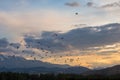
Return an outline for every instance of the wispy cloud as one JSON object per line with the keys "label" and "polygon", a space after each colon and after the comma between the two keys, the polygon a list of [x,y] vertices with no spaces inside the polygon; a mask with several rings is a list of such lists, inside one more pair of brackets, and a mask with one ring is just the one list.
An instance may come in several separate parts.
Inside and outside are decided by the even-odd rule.
{"label": "wispy cloud", "polygon": [[[25,31],[26,29],[24,28],[26,28],[28,29],[27,30],[32,28],[32,31],[34,30],[38,30],[37,28],[49,30],[47,29],[56,29],[55,27],[56,25],[58,29],[59,28],[60,31],[60,27],[57,26],[63,26],[64,30],[65,29],[63,25],[65,25],[69,23],[71,23],[76,19],[72,16],[66,14],[68,13],[61,14],[59,11],[53,10],[42,10],[40,11],[36,10],[33,12],[29,11],[21,12],[16,12],[18,11],[12,12],[2,12],[1,10],[0,15],[0,24],[3,25],[7,26],[12,28],[13,27],[18,29],[18,27],[20,31],[22,25],[22,29],[23,27]],[[27,27],[32,27],[30,28]]]}
{"label": "wispy cloud", "polygon": [[107,4],[101,6],[101,8],[111,8],[116,7],[120,7],[120,0],[119,2],[115,2]]}
{"label": "wispy cloud", "polygon": [[92,2],[88,2],[86,5],[89,7],[93,7],[94,5],[94,3]]}
{"label": "wispy cloud", "polygon": [[80,3],[78,2],[69,2],[65,3],[66,6],[73,7],[79,7],[80,5]]}

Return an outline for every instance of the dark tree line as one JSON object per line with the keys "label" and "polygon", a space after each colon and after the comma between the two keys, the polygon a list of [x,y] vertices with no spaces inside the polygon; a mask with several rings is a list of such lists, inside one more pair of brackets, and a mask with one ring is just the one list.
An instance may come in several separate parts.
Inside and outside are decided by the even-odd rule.
{"label": "dark tree line", "polygon": [[117,75],[106,76],[100,75],[93,75],[85,76],[74,74],[33,74],[21,73],[17,73],[5,72],[1,72],[0,75],[0,80],[120,80],[120,75],[119,74]]}

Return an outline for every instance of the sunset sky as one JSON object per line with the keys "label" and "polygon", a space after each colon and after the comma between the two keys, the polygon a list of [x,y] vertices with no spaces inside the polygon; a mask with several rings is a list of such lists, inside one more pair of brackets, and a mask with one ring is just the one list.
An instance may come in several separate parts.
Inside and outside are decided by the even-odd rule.
{"label": "sunset sky", "polygon": [[[120,23],[120,0],[0,0],[0,54],[7,55],[14,55],[23,57],[27,59],[35,59],[47,62],[58,64],[68,64],[72,66],[83,66],[91,68],[104,67],[113,65],[120,64]],[[19,47],[18,49],[16,48]]]}

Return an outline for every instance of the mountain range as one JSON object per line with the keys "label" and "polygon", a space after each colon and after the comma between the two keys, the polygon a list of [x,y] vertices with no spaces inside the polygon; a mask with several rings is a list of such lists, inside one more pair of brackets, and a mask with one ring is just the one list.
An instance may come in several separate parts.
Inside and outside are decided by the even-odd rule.
{"label": "mountain range", "polygon": [[26,59],[22,57],[12,56],[8,56],[0,55],[0,72],[15,72],[30,73],[59,73],[72,74],[70,73],[75,74],[90,75],[115,75],[120,74],[120,65],[118,65],[114,66],[101,69],[97,70],[94,69],[92,70],[85,67],[80,66],[78,67],[72,67],[68,65],[63,65],[53,64],[49,63],[36,60],[26,60]]}
{"label": "mountain range", "polygon": [[94,70],[88,71],[82,74],[85,75],[101,75],[105,76],[116,75],[120,75],[120,65],[116,65],[114,66],[105,68],[98,70]]}
{"label": "mountain range", "polygon": [[89,70],[91,70],[85,67],[79,66],[81,67],[72,67],[68,65],[63,65],[53,64],[49,63],[36,60],[26,60],[25,58],[14,56],[8,56],[0,55],[0,72],[18,72],[33,73],[72,73],[79,74]]}
{"label": "mountain range", "polygon": [[45,62],[44,62],[37,60],[26,60],[25,58],[16,56],[8,56],[0,55],[0,68],[4,68],[2,67],[7,68],[25,68],[38,67],[49,67],[47,68],[56,67],[60,67],[65,68],[70,66],[68,65],[64,65],[52,64]]}

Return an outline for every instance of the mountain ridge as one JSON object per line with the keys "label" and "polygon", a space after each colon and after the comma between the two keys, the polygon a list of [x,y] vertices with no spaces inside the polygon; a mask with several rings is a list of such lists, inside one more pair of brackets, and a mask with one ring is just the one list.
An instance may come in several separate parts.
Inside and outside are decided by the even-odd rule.
{"label": "mountain ridge", "polygon": [[94,70],[88,71],[82,74],[85,75],[105,75],[103,76],[107,75],[105,76],[114,75],[120,75],[120,65],[113,65],[115,66],[105,68],[98,70]]}
{"label": "mountain ridge", "polygon": [[0,55],[0,72],[15,72],[30,73],[67,73],[80,74],[89,70],[91,70],[85,67],[80,66],[78,67],[72,67],[68,65],[64,65],[52,64],[36,60],[27,60],[21,57],[13,56],[6,56]]}
{"label": "mountain ridge", "polygon": [[10,56],[0,55],[0,68],[4,68],[2,67],[7,68],[23,68],[36,67],[64,67],[62,68],[71,67],[69,65],[65,65],[53,64],[47,62],[43,62],[38,60],[26,60],[25,58],[17,56]]}

